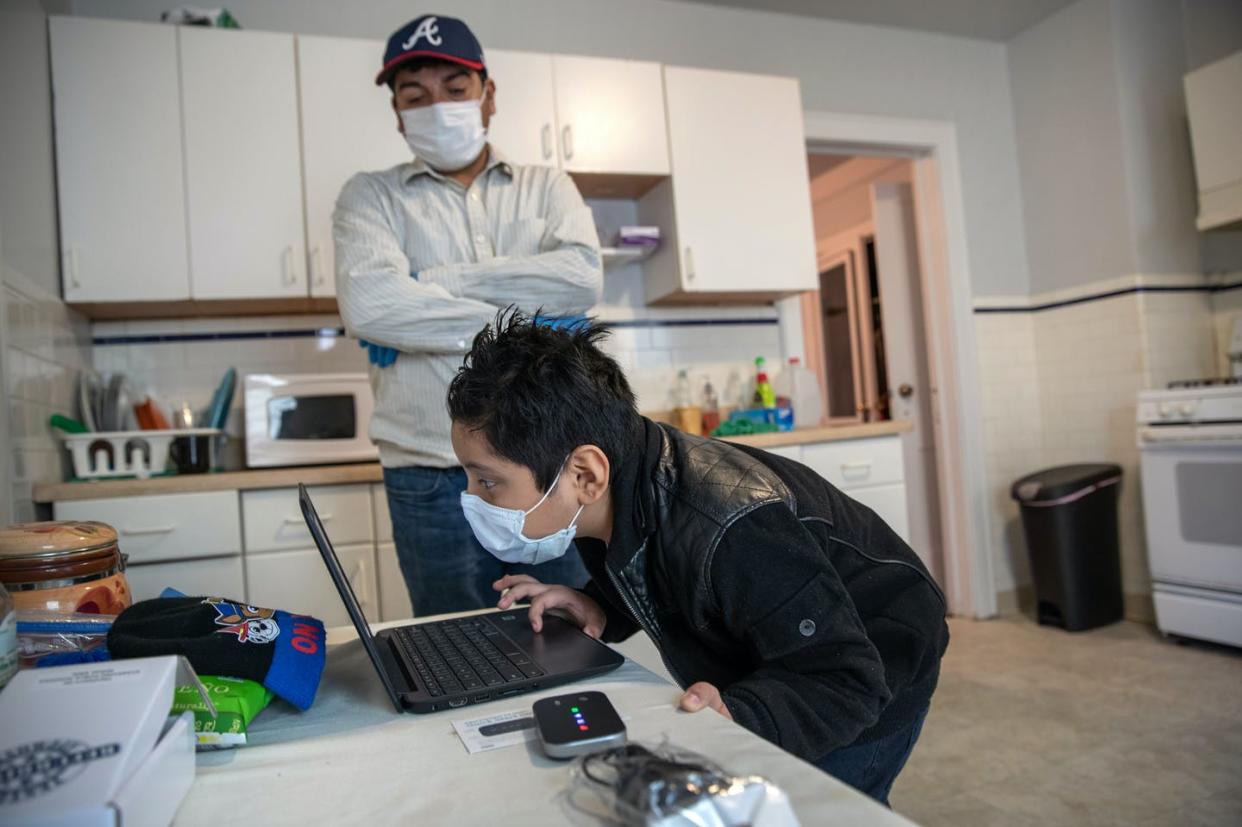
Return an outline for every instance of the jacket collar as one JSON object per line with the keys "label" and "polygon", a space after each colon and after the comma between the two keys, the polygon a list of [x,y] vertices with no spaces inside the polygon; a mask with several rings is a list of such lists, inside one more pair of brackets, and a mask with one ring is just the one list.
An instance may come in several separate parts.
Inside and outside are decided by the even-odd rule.
{"label": "jacket collar", "polygon": [[617,470],[611,483],[614,515],[613,534],[608,545],[606,560],[612,567],[623,568],[642,550],[657,528],[657,509],[654,476],[660,460],[666,453],[665,436],[658,424],[643,416],[631,446],[631,458]]}

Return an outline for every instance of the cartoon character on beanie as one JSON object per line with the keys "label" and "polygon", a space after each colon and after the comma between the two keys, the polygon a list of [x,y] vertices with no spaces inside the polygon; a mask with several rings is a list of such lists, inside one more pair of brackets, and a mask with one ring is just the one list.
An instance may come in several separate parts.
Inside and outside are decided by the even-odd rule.
{"label": "cartoon character on beanie", "polygon": [[280,634],[280,628],[274,620],[263,618],[248,620],[242,623],[230,625],[217,630],[217,633],[229,633],[236,634],[240,642],[246,643],[265,644],[276,640]]}
{"label": "cartoon character on beanie", "polygon": [[202,602],[211,605],[216,609],[217,614],[216,623],[223,625],[232,625],[240,623],[244,620],[256,618],[270,619],[274,616],[275,610],[239,604],[217,597],[209,597]]}

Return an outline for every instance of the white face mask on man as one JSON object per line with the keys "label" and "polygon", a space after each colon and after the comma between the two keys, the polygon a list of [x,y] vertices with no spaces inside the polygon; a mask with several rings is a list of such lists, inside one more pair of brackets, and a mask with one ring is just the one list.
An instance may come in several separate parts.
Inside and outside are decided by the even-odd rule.
{"label": "white face mask on man", "polygon": [[487,134],[482,122],[482,99],[437,103],[428,106],[399,110],[406,141],[415,155],[437,171],[451,172],[462,169],[472,163],[482,151],[487,139]]}
{"label": "white face mask on man", "polygon": [[460,499],[464,514],[476,538],[483,547],[499,560],[509,563],[534,565],[557,559],[565,554],[576,535],[577,521],[586,505],[581,505],[567,527],[541,538],[531,539],[524,534],[526,517],[542,505],[557,486],[564,470],[563,466],[552,484],[536,504],[527,510],[504,508],[490,504],[473,494],[462,492]]}

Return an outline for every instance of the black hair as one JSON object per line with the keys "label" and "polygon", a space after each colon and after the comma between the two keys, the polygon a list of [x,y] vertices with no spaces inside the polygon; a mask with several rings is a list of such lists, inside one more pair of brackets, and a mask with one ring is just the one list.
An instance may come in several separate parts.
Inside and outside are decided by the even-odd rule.
{"label": "black hair", "polygon": [[492,325],[485,327],[473,340],[472,347],[449,386],[447,404],[452,421],[483,434],[496,454],[531,470],[541,491],[548,490],[569,454],[581,445],[595,445],[605,453],[614,472],[626,459],[641,423],[634,395],[620,366],[597,346],[609,333],[609,327],[592,319],[555,329],[527,315],[511,307],[500,312]]}
{"label": "black hair", "polygon": [[410,69],[415,71],[430,66],[450,66],[464,69],[479,76],[482,83],[486,84],[488,74],[486,66],[477,70],[463,64],[437,57],[416,57],[398,64],[392,68],[387,77],[386,83],[390,91],[395,92],[395,77],[401,69]]}

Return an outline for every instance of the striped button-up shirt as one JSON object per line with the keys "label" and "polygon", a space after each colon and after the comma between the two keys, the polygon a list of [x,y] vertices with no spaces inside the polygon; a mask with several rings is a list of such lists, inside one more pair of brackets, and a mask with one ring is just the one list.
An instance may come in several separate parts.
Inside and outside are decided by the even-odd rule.
{"label": "striped button-up shirt", "polygon": [[451,447],[446,391],[476,333],[511,303],[529,314],[537,310],[557,316],[582,314],[597,302],[603,284],[599,244],[591,213],[568,175],[553,168],[511,165],[492,149],[487,167],[468,188],[416,160],[383,171],[359,173],[345,183],[334,212],[337,300],[348,334],[399,351],[396,361],[387,368],[369,367],[376,408],[369,428],[384,467],[418,465],[449,467],[458,464]]}

